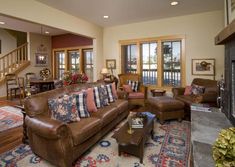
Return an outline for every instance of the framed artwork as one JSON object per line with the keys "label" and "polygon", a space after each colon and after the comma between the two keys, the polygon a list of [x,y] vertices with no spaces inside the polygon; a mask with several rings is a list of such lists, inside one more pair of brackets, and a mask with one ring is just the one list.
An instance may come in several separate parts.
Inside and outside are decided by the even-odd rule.
{"label": "framed artwork", "polygon": [[192,75],[200,75],[211,76],[215,76],[215,59],[192,59]]}
{"label": "framed artwork", "polygon": [[44,67],[48,66],[48,54],[46,53],[35,53],[35,66],[40,67]]}
{"label": "framed artwork", "polygon": [[116,60],[114,59],[106,59],[106,68],[109,69],[116,69]]}
{"label": "framed artwork", "polygon": [[225,3],[226,7],[225,5],[226,11],[226,19],[227,25],[232,22],[235,18],[235,0],[226,0],[226,5]]}

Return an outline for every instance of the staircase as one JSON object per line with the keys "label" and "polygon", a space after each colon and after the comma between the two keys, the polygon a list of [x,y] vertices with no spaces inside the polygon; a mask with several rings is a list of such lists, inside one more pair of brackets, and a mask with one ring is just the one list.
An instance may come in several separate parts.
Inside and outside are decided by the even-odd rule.
{"label": "staircase", "polygon": [[0,85],[4,83],[5,81],[5,75],[9,73],[18,73],[24,69],[29,65],[30,65],[30,61],[28,59],[28,51],[27,46],[28,48],[28,43],[25,43],[4,56],[2,57],[0,57]]}

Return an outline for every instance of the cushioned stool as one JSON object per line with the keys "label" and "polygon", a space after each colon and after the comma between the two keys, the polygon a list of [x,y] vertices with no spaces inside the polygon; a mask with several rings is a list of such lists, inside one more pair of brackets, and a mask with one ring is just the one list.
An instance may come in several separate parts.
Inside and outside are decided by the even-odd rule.
{"label": "cushioned stool", "polygon": [[161,96],[163,97],[155,97],[149,98],[147,102],[147,105],[150,109],[150,113],[151,111],[154,115],[155,113],[158,119],[159,119],[161,124],[163,124],[165,120],[172,119],[178,119],[178,121],[182,121],[182,120],[184,116],[184,103],[171,97],[165,96]]}

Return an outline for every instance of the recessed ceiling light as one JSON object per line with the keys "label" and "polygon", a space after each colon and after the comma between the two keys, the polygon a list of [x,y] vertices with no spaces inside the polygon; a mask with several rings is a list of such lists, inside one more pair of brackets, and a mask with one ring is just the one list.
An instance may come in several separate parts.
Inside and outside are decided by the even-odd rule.
{"label": "recessed ceiling light", "polygon": [[45,31],[45,34],[50,34],[50,32],[49,31]]}
{"label": "recessed ceiling light", "polygon": [[108,15],[104,15],[103,17],[104,19],[108,19],[110,17]]}
{"label": "recessed ceiling light", "polygon": [[173,6],[178,5],[179,2],[177,1],[172,1],[171,4]]}
{"label": "recessed ceiling light", "polygon": [[1,23],[2,25],[6,23],[2,21],[0,21],[0,25]]}

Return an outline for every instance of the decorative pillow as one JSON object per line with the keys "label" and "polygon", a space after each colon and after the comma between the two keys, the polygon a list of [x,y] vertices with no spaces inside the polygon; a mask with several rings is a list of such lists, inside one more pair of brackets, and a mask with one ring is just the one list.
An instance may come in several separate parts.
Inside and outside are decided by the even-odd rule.
{"label": "decorative pillow", "polygon": [[105,86],[103,85],[102,84],[99,88],[99,94],[100,98],[101,106],[108,106],[109,105],[108,94],[108,93]]}
{"label": "decorative pillow", "polygon": [[112,84],[112,89],[113,97],[116,99],[118,99],[118,97],[115,83],[114,81]]}
{"label": "decorative pillow", "polygon": [[186,86],[185,88],[184,95],[191,95],[192,93],[192,86]]}
{"label": "decorative pillow", "polygon": [[103,107],[100,99],[99,88],[100,87],[93,87],[93,91],[95,104],[97,108],[99,108]]}
{"label": "decorative pillow", "polygon": [[123,90],[128,93],[132,93],[134,91],[132,90],[130,85],[123,85]]}
{"label": "decorative pillow", "polygon": [[201,86],[193,84],[192,87],[192,94],[195,95],[203,94],[205,89],[205,87],[203,86]]}
{"label": "decorative pillow", "polygon": [[128,85],[130,85],[132,90],[135,92],[139,91],[138,90],[139,82],[137,81],[127,80]]}
{"label": "decorative pillow", "polygon": [[95,105],[94,95],[93,88],[88,88],[88,89],[76,92],[72,92],[72,94],[78,94],[82,92],[86,92],[87,94],[86,102],[87,106],[88,112],[96,112],[97,110],[96,103]]}
{"label": "decorative pillow", "polygon": [[66,123],[71,122],[79,121],[80,119],[77,112],[76,101],[76,99],[72,96],[64,95],[63,97],[54,99],[48,99],[49,110],[51,111],[51,118],[54,119],[61,121]]}
{"label": "decorative pillow", "polygon": [[87,94],[86,92],[82,92],[80,93],[72,95],[74,96],[76,100],[76,104],[79,117],[81,118],[85,118],[90,117],[90,115],[87,108]]}
{"label": "decorative pillow", "polygon": [[108,97],[108,102],[110,102],[110,103],[115,101],[112,90],[112,84],[108,84],[106,85],[105,85]]}

